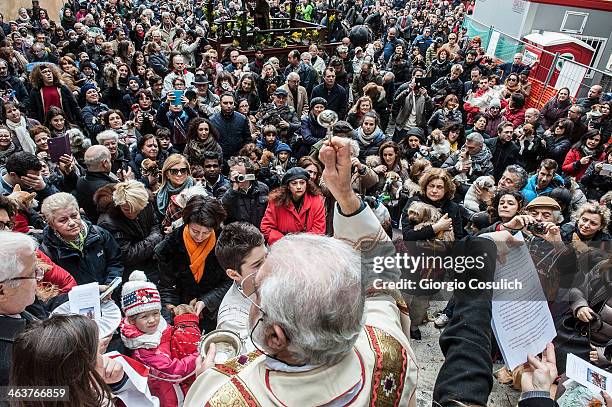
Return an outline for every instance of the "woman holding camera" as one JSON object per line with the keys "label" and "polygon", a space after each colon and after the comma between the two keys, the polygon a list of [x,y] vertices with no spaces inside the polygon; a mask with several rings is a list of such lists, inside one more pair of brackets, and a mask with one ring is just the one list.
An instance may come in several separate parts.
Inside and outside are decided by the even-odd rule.
{"label": "woman holding camera", "polygon": [[600,161],[595,161],[591,162],[580,181],[587,199],[590,200],[599,201],[604,194],[609,191],[612,191],[612,145],[609,145],[604,152],[604,158]]}
{"label": "woman holding camera", "polygon": [[326,230],[324,200],[319,189],[310,179],[309,173],[301,167],[293,167],[286,172],[282,178],[280,187],[272,191],[269,195],[268,205],[261,223],[261,230],[268,244],[272,244],[287,234],[292,233],[311,233],[324,235]]}
{"label": "woman holding camera", "polygon": [[563,172],[567,175],[574,177],[578,183],[585,173],[591,161],[602,161],[605,156],[604,151],[605,142],[598,130],[588,130],[576,144],[575,143],[565,157],[562,168]]}

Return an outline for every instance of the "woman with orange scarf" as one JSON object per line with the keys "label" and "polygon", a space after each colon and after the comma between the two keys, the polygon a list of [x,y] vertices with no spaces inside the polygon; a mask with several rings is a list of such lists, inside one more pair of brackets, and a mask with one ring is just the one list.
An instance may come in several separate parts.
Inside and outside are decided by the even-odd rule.
{"label": "woman with orange scarf", "polygon": [[200,327],[204,330],[212,330],[216,325],[216,316],[217,310],[225,294],[231,285],[231,281],[219,264],[214,252],[216,241],[217,231],[226,216],[226,212],[220,202],[214,198],[202,196],[194,196],[187,203],[183,211],[182,217],[184,225],[176,229],[162,242],[156,248],[155,253],[158,264],[160,278],[159,289],[163,307],[162,312],[165,318],[171,320],[173,311],[176,305],[191,303],[195,305],[196,313],[200,315]]}

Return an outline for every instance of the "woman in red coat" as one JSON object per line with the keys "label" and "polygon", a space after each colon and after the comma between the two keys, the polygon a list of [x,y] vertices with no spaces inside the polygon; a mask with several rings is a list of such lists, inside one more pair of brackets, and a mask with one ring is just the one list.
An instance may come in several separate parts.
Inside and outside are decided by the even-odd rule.
{"label": "woman in red coat", "polygon": [[598,130],[588,130],[582,137],[571,149],[566,156],[562,168],[563,173],[570,176],[575,177],[576,181],[580,181],[592,161],[602,161],[605,157],[604,151],[605,143]]}
{"label": "woman in red coat", "polygon": [[324,201],[320,191],[311,180],[307,171],[299,167],[295,167],[288,170],[282,178],[281,186],[269,194],[269,202],[264,216],[261,223],[261,230],[268,244],[272,244],[288,233],[311,233],[323,235],[326,231]]}

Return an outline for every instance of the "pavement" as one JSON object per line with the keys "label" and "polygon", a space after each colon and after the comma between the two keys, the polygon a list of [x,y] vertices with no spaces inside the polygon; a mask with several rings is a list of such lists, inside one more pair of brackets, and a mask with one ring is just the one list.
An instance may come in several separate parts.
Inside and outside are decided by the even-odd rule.
{"label": "pavement", "polygon": [[[432,396],[436,378],[444,360],[438,342],[441,331],[434,326],[432,321],[421,327],[422,341],[411,340],[412,347],[418,362],[421,367],[417,390],[417,407],[427,407],[432,406]],[[513,389],[511,385],[501,385],[494,379],[492,392],[491,392],[487,406],[492,407],[511,407],[516,406],[520,393]],[[428,311],[429,315],[435,315],[444,308],[445,301],[432,301]],[[494,365],[493,370],[494,372],[501,368],[503,365]]]}

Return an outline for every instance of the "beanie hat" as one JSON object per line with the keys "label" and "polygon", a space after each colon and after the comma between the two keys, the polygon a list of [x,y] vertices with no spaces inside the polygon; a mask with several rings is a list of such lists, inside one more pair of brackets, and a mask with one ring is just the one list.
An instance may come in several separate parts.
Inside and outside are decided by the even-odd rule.
{"label": "beanie hat", "polygon": [[326,109],[327,105],[327,100],[321,97],[314,97],[310,102],[309,106],[311,110],[313,109],[315,105],[319,104],[324,106]]}
{"label": "beanie hat", "polygon": [[128,79],[128,83],[133,80],[137,82],[140,88],[141,86],[142,88],[142,83],[141,79],[137,76],[130,76]]}
{"label": "beanie hat", "polygon": [[280,142],[276,148],[275,150],[275,154],[277,154],[281,152],[287,152],[292,153],[292,148],[291,150],[290,146],[285,143]]}
{"label": "beanie hat", "polygon": [[501,108],[501,103],[499,98],[495,97],[493,98],[492,98],[489,104],[489,107],[494,107]]}
{"label": "beanie hat", "polygon": [[425,134],[422,128],[414,126],[416,127],[411,127],[407,132],[406,136],[403,138],[407,138],[411,136],[415,136],[418,137],[422,144],[426,142]]}
{"label": "beanie hat", "polygon": [[309,173],[304,169],[300,167],[293,167],[286,172],[282,178],[281,185],[288,185],[291,181],[301,179],[307,181],[310,179]]}
{"label": "beanie hat", "polygon": [[121,295],[121,306],[123,311],[126,316],[132,316],[144,312],[155,310],[161,310],[161,304],[159,292],[154,283],[148,282],[144,271],[136,270],[130,274],[129,281],[123,285]]}
{"label": "beanie hat", "polygon": [[80,90],[80,94],[84,96],[85,95],[87,91],[92,89],[97,90],[95,84],[91,83],[86,83],[86,84],[82,86]]}
{"label": "beanie hat", "polygon": [[350,138],[354,138],[354,130],[352,126],[347,122],[343,120],[339,120],[333,125],[332,129],[334,136],[337,136]]}

